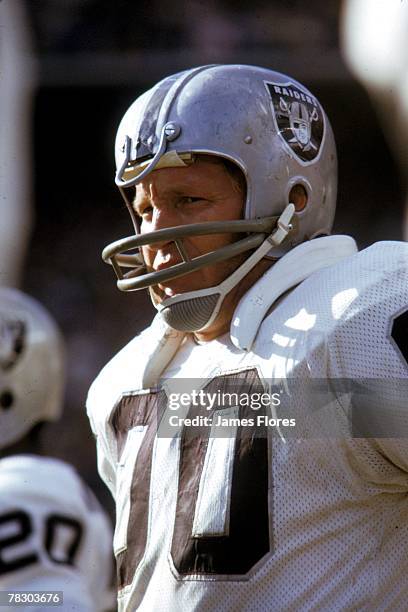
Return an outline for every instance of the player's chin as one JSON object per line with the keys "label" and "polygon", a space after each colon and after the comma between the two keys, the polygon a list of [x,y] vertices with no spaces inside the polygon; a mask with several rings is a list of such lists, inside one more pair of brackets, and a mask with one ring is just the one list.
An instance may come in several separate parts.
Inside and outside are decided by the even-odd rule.
{"label": "player's chin", "polygon": [[202,283],[197,285],[197,288],[194,283],[189,283],[172,281],[171,286],[156,285],[149,288],[150,295],[153,302],[156,306],[161,304],[164,301],[170,298],[189,292],[199,289],[205,288]]}
{"label": "player's chin", "polygon": [[218,264],[217,267],[213,265],[170,280],[164,284],[160,284],[150,287],[149,291],[153,302],[156,306],[161,304],[165,300],[187,293],[210,288],[216,286],[226,278],[236,267],[226,264]]}
{"label": "player's chin", "polygon": [[183,288],[167,287],[160,285],[154,285],[149,288],[150,297],[155,305],[157,306],[164,302],[165,300],[185,292],[192,289]]}

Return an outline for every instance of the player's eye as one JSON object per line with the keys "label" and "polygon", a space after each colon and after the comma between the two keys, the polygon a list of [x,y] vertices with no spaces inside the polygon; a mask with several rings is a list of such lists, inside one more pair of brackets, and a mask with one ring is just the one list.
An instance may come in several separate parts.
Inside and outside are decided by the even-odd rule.
{"label": "player's eye", "polygon": [[181,202],[185,204],[192,204],[203,200],[203,198],[199,197],[193,197],[187,196],[182,198],[181,197]]}

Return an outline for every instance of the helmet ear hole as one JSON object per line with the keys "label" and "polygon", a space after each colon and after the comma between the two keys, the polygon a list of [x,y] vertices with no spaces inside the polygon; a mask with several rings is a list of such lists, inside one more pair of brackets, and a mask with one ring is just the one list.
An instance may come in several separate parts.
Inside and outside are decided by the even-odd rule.
{"label": "helmet ear hole", "polygon": [[0,408],[6,410],[10,409],[13,405],[14,401],[14,397],[12,392],[8,390],[4,390],[0,395]]}
{"label": "helmet ear hole", "polygon": [[293,203],[295,207],[296,212],[301,212],[306,208],[308,200],[308,196],[307,192],[305,188],[302,184],[298,183],[291,188],[289,195],[289,203]]}

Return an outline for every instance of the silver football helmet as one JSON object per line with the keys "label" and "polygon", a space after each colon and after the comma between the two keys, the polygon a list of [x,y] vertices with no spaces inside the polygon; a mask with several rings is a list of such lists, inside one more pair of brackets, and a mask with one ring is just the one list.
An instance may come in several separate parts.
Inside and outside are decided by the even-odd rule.
{"label": "silver football helmet", "polygon": [[0,287],[0,448],[4,448],[20,440],[37,422],[57,420],[61,414],[64,386],[64,354],[62,338],[55,323],[45,309],[34,299],[15,289]]}
{"label": "silver football helmet", "polygon": [[[209,326],[218,313],[224,297],[263,257],[278,258],[303,241],[330,233],[334,217],[337,187],[337,158],[333,135],[328,119],[316,98],[302,85],[288,76],[266,69],[242,65],[211,65],[188,70],[166,78],[141,96],[131,105],[120,123],[115,143],[116,181],[132,217],[136,236],[116,241],[103,250],[103,259],[114,267],[118,288],[124,291],[132,291],[158,284],[247,251],[253,251],[243,264],[219,286],[169,297],[156,306],[170,326],[181,331],[199,331]],[[240,221],[192,224],[164,229],[141,235],[137,216],[133,210],[128,188],[136,185],[153,170],[171,166],[183,166],[193,163],[195,154],[215,155],[236,164],[246,179],[245,218]],[[156,272],[147,272],[140,254],[133,250],[164,240],[174,240],[180,255],[180,263]],[[219,250],[191,259],[186,254],[182,244],[185,237],[222,232],[244,233],[245,237]],[[304,188],[308,204],[298,213],[288,198],[292,188],[298,185]]]}

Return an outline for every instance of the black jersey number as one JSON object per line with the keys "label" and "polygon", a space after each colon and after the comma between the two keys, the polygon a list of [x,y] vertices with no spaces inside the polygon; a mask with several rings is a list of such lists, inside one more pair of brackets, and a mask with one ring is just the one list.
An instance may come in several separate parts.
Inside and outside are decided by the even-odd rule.
{"label": "black jersey number", "polygon": [[[36,563],[41,559],[37,551],[31,550],[25,553],[13,554],[13,547],[27,543],[33,533],[33,522],[30,516],[26,511],[19,509],[0,515],[0,576],[26,567]],[[73,565],[81,540],[83,531],[82,526],[77,520],[58,514],[50,514],[44,518],[44,526],[43,547],[49,559],[56,564]],[[65,531],[64,545],[60,546],[58,542],[58,533]]]}
{"label": "black jersey number", "polygon": [[[226,458],[220,457],[209,442],[209,428],[204,425],[198,436],[191,439],[184,428],[181,438],[178,462],[177,503],[175,517],[162,516],[172,529],[171,561],[180,579],[198,579],[210,576],[212,580],[223,580],[227,576],[236,580],[243,580],[255,565],[272,550],[269,491],[271,491],[267,431],[243,431],[241,427],[236,430],[233,448]],[[124,396],[119,403],[113,417],[112,424],[116,434],[120,456],[127,451],[128,432],[134,428],[145,427],[145,432],[137,454],[130,489],[127,493],[130,497],[130,510],[126,538],[126,549],[118,552],[117,557],[119,589],[130,584],[144,555],[147,543],[150,492],[151,487],[153,452],[157,423],[167,406],[167,397],[163,390],[156,393],[137,394]],[[209,481],[203,475],[204,465],[218,465],[220,473],[215,490],[210,493],[223,499],[228,514],[228,528],[223,531],[204,527],[201,532],[196,527],[196,512],[201,500],[211,492],[201,483]],[[205,392],[214,393],[221,388],[223,392],[243,390],[250,394],[260,390],[261,382],[255,369],[216,378],[205,387]],[[240,418],[252,417],[251,411],[240,408]],[[201,412],[190,407],[189,417],[193,418]],[[213,414],[215,418],[220,407],[215,407]],[[215,460],[211,464],[206,460],[211,456]],[[134,444],[134,440],[129,439],[129,445]]]}

